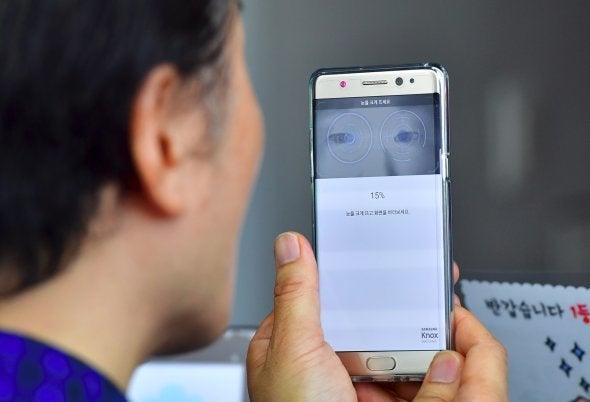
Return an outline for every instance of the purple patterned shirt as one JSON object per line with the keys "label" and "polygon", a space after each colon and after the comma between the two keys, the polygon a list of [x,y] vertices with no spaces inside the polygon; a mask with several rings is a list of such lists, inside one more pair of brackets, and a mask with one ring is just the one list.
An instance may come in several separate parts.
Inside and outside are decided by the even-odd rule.
{"label": "purple patterned shirt", "polygon": [[27,402],[126,402],[123,394],[109,379],[81,361],[55,348],[21,335],[0,331],[0,401]]}

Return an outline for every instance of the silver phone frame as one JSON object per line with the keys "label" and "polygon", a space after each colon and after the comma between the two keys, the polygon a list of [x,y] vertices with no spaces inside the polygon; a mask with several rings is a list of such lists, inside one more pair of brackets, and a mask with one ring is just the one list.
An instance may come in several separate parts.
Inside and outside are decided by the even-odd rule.
{"label": "silver phone frame", "polygon": [[[439,111],[440,115],[441,149],[440,169],[442,178],[443,210],[443,225],[444,271],[446,342],[446,350],[454,348],[453,330],[454,302],[453,263],[452,251],[450,178],[449,169],[450,141],[448,107],[448,75],[444,67],[438,64],[430,63],[365,67],[322,69],[318,70],[311,75],[309,83],[310,120],[309,124],[310,136],[310,143],[311,185],[313,218],[312,222],[313,246],[316,250],[316,220],[315,169],[314,140],[314,101],[316,97],[316,82],[319,77],[329,75],[399,71],[410,70],[429,70],[434,72],[437,81],[440,99]],[[374,381],[418,381],[423,380],[432,359],[438,351],[386,351],[362,352],[348,351],[337,353],[350,375],[353,381],[363,382]],[[375,371],[367,369],[368,358],[394,358],[396,365],[392,370]],[[366,96],[379,96],[367,94]]]}

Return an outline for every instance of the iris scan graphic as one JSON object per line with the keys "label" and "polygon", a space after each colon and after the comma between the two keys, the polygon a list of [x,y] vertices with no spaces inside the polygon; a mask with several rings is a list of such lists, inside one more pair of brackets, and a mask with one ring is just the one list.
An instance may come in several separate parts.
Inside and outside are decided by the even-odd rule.
{"label": "iris scan graphic", "polygon": [[367,119],[359,114],[348,112],[340,115],[335,118],[330,125],[326,136],[329,151],[334,158],[343,163],[352,164],[359,162],[366,157],[371,149],[373,143],[371,127]]}
{"label": "iris scan graphic", "polygon": [[438,121],[436,117],[436,98],[424,95],[404,95],[372,98],[328,99],[317,101],[314,118],[314,164],[316,178],[374,177],[437,174],[439,167],[439,155],[440,143],[435,134],[438,129]]}
{"label": "iris scan graphic", "polygon": [[380,136],[383,149],[396,161],[403,161],[407,162],[412,161],[414,157],[422,152],[426,145],[426,129],[424,123],[417,114],[407,110],[401,110],[393,113],[388,116],[382,124]]}

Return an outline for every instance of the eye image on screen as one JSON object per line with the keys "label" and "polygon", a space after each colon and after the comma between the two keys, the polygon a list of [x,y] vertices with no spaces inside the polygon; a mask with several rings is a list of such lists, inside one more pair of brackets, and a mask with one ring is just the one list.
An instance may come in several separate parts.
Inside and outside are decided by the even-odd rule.
{"label": "eye image on screen", "polygon": [[331,155],[340,162],[348,164],[357,163],[366,157],[369,153],[373,144],[372,131],[369,123],[366,118],[359,114],[350,112],[341,114],[334,119],[328,129],[326,141]]}
{"label": "eye image on screen", "polygon": [[385,106],[371,107],[364,107],[360,98],[322,100],[316,104],[315,125],[315,142],[316,178],[376,177],[433,174],[437,173],[440,147],[434,134],[436,130],[435,105],[432,97],[416,96],[399,96]]}
{"label": "eye image on screen", "polygon": [[393,113],[388,116],[381,127],[381,144],[385,152],[392,158],[397,161],[402,161],[409,162],[425,150],[426,142],[426,129],[424,123],[418,115],[408,110],[401,110]]}

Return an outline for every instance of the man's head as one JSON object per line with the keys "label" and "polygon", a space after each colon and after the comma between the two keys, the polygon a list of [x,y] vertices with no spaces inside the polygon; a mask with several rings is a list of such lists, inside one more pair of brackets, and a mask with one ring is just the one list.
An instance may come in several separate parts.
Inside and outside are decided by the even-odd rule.
{"label": "man's head", "polygon": [[241,28],[234,1],[146,0],[102,0],[98,2],[10,0],[0,3],[0,109],[0,290],[5,297],[18,297],[24,290],[40,288],[73,272],[79,277],[101,275],[100,267],[117,282],[126,279],[172,330],[162,337],[160,349],[199,345],[215,336],[226,325],[231,297],[236,240],[260,151],[260,117],[243,61]]}

